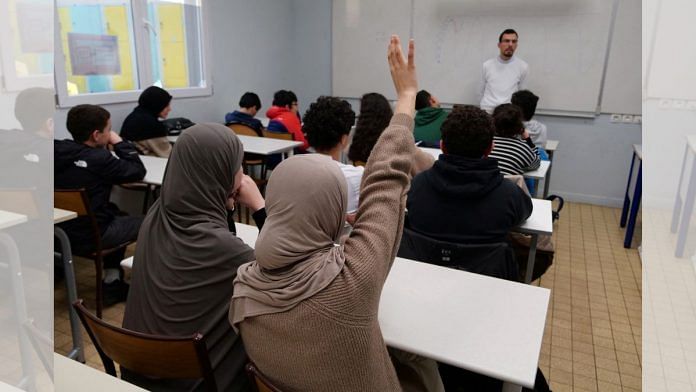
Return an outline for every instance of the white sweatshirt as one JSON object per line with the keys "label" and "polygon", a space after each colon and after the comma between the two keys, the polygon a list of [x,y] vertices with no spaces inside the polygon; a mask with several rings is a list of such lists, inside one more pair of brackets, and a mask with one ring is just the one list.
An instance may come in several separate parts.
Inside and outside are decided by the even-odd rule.
{"label": "white sweatshirt", "polygon": [[513,93],[524,88],[529,66],[526,62],[519,58],[514,56],[509,60],[505,61],[498,56],[494,58],[490,59],[483,63],[482,70],[482,75],[481,100],[480,107],[490,113],[497,106],[504,103],[509,103]]}

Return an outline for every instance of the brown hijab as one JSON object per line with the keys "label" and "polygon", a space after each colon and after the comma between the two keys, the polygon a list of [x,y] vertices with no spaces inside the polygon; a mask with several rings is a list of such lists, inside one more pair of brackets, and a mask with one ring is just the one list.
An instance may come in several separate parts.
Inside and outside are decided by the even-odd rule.
{"label": "brown hijab", "polygon": [[235,327],[246,318],[289,310],[304,300],[311,297],[329,285],[340,272],[345,262],[342,246],[335,245],[339,240],[347,207],[347,187],[345,178],[338,166],[330,157],[320,154],[309,154],[289,158],[276,167],[269,181],[266,194],[266,204],[267,218],[256,242],[256,261],[242,265],[234,282],[234,292],[229,314],[230,323]]}

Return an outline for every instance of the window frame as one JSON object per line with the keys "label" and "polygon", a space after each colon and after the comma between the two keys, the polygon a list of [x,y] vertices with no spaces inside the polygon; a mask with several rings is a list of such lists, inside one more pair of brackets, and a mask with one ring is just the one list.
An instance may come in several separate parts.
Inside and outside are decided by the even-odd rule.
{"label": "window frame", "polygon": [[[95,104],[99,105],[120,103],[137,102],[140,92],[149,86],[153,85],[152,52],[150,45],[149,30],[153,27],[147,18],[147,0],[129,0],[131,5],[135,52],[137,68],[136,72],[139,89],[124,91],[89,93],[68,96],[67,85],[66,61],[61,38],[61,29],[57,4],[54,16],[54,51],[55,83],[57,95],[58,107],[67,108],[81,104]],[[209,26],[209,10],[205,0],[201,0],[200,42],[202,54],[202,69],[204,73],[205,87],[166,88],[168,92],[175,98],[205,97],[213,95],[213,89],[212,70],[210,58],[211,54]],[[89,4],[94,4],[94,0],[90,0]]]}

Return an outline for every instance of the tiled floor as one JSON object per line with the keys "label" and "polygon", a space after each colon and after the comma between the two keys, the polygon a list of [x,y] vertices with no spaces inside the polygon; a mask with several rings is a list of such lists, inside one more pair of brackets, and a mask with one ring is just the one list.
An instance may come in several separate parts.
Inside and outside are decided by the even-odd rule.
{"label": "tiled floor", "polygon": [[[618,226],[620,210],[573,203],[567,203],[556,226],[554,236],[556,251],[554,264],[537,284],[551,289],[551,300],[539,365],[549,381],[554,392],[573,391],[641,391],[642,358],[641,353],[641,324],[642,268],[637,249],[623,249],[624,230]],[[55,346],[58,353],[66,353],[71,345],[70,330],[64,288],[58,286],[55,291]],[[79,294],[84,297],[88,306],[93,307],[94,268],[89,261],[75,260]],[[120,304],[104,310],[104,319],[120,325],[125,305]],[[102,369],[98,355],[89,343],[86,349],[87,364]],[[639,223],[634,242],[638,245],[641,236]],[[90,340],[83,334],[86,344]]]}

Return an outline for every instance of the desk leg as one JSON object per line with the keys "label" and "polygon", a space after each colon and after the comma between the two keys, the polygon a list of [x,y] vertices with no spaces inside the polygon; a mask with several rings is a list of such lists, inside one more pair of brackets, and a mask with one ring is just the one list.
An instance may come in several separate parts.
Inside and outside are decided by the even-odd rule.
{"label": "desk leg", "polygon": [[21,262],[16,244],[13,238],[9,235],[5,233],[0,233],[0,245],[6,249],[7,255],[8,266],[10,273],[10,283],[12,287],[12,293],[14,301],[18,335],[18,339],[23,376],[18,385],[21,389],[32,391],[36,391],[35,378],[36,373],[32,361],[32,347],[31,342],[24,324],[29,319],[26,304],[21,267]]}
{"label": "desk leg", "polygon": [[686,149],[684,155],[676,194],[675,203],[671,225],[671,232],[676,234],[679,224],[679,215],[681,211],[682,203],[681,194],[681,190],[686,164],[688,157],[689,147],[687,142]]}
{"label": "desk leg", "polygon": [[525,283],[529,284],[532,280],[535,261],[537,242],[538,238],[538,234],[532,234],[531,237],[527,264],[527,268],[525,276]]}
{"label": "desk leg", "polygon": [[630,248],[637,218],[638,211],[640,206],[642,191],[642,161],[640,161],[639,164],[637,176],[634,193],[631,203],[631,207],[628,221],[628,225],[625,236],[624,244],[624,248]]}
{"label": "desk leg", "polygon": [[548,197],[549,189],[550,178],[551,172],[553,165],[551,158],[551,154],[549,157],[551,164],[548,169],[548,170],[544,179],[544,183],[543,198],[545,199]]}
{"label": "desk leg", "polygon": [[629,196],[630,186],[632,175],[634,169],[634,165],[636,160],[635,152],[633,155],[629,172],[625,194],[620,222],[620,227],[625,227],[626,225],[629,210],[631,201]]}
{"label": "desk leg", "polygon": [[522,387],[518,385],[507,382],[504,382],[503,385],[502,392],[520,392],[522,391]]}
{"label": "desk leg", "polygon": [[72,304],[78,299],[74,271],[72,261],[72,255],[70,243],[66,233],[60,227],[54,226],[54,236],[59,240],[61,248],[61,254],[65,276],[65,281],[68,297],[68,302],[71,331],[73,342],[73,349],[69,352],[68,357],[72,359],[77,359],[80,363],[85,363],[84,354],[84,348],[79,320],[75,310],[73,309]]}
{"label": "desk leg", "polygon": [[675,254],[675,256],[681,258],[683,255],[692,214],[694,205],[694,199],[696,195],[696,156],[692,163],[692,168],[688,184],[688,188],[684,203],[684,207],[679,226],[679,230]]}

